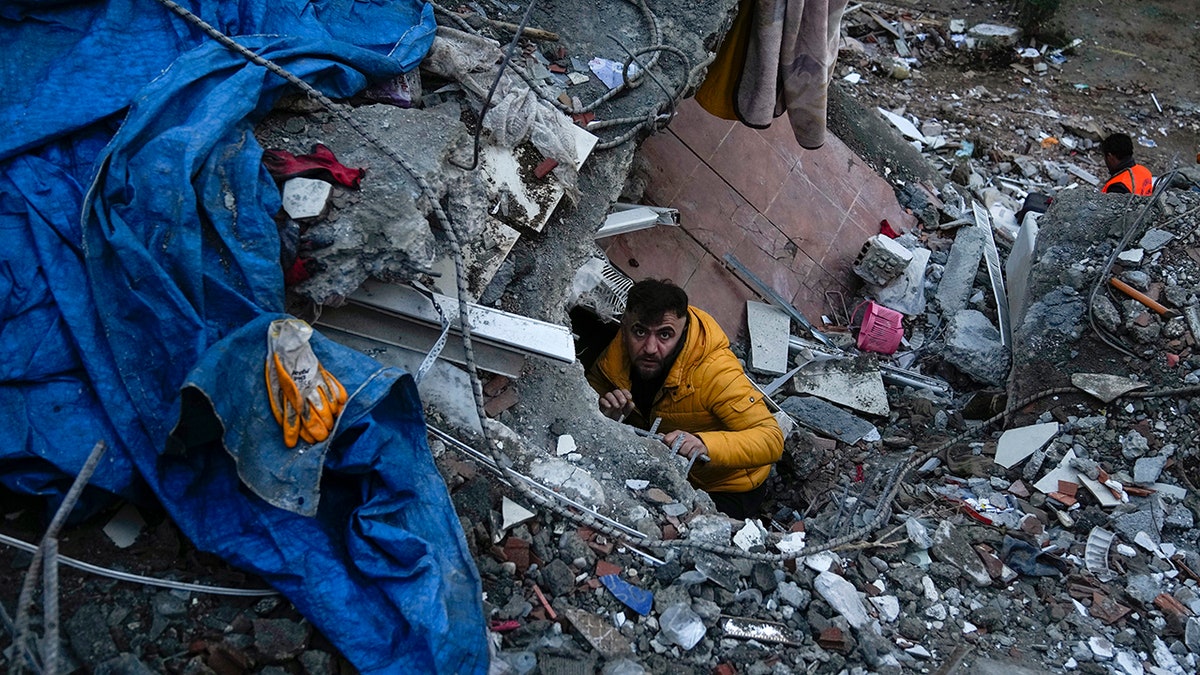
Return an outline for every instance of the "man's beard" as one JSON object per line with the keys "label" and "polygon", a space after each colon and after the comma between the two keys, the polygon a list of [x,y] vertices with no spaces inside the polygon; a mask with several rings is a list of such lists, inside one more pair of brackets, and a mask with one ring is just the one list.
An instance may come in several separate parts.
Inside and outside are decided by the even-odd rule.
{"label": "man's beard", "polygon": [[682,350],[685,340],[682,336],[680,341],[672,351],[661,361],[657,362],[657,368],[652,372],[644,375],[636,362],[631,365],[631,378],[636,382],[644,384],[656,383],[660,386]]}

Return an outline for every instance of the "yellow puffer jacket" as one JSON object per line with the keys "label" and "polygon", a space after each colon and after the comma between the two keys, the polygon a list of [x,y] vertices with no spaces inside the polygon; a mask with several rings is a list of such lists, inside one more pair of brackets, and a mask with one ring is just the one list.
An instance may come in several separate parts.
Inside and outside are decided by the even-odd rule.
{"label": "yellow puffer jacket", "polygon": [[[625,421],[646,430],[657,416],[663,419],[657,431],[664,433],[679,429],[699,436],[708,449],[709,463],[697,462],[688,477],[695,487],[711,492],[746,492],[762,484],[769,475],[770,466],[781,457],[783,446],[782,431],[757,390],[747,378],[719,324],[707,312],[689,306],[689,320],[684,346],[655,399],[649,421],[636,410]],[[617,389],[631,390],[630,361],[623,341],[619,334],[588,371],[588,382],[600,394]]]}

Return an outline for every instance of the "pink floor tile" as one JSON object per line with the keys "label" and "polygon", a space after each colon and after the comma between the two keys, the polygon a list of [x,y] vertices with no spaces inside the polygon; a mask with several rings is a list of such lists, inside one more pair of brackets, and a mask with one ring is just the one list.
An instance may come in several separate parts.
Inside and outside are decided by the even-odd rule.
{"label": "pink floor tile", "polygon": [[865,181],[872,178],[879,179],[873,170],[858,158],[847,146],[834,136],[827,134],[827,142],[820,148],[809,152],[801,157],[800,164],[817,188],[836,202],[852,203]]}
{"label": "pink floor tile", "polygon": [[704,166],[699,157],[674,134],[669,131],[652,136],[638,149],[649,169],[645,197],[646,202],[659,206],[671,206],[679,192],[690,184],[697,167]]}
{"label": "pink floor tile", "polygon": [[761,212],[767,211],[791,169],[791,163],[774,150],[758,131],[739,125],[733,129],[713,154],[709,162],[748,202]]}
{"label": "pink floor tile", "polygon": [[707,256],[705,250],[692,238],[677,227],[661,226],[608,238],[601,243],[613,265],[635,280],[650,278],[670,279],[682,287],[693,274],[701,259]]}
{"label": "pink floor tile", "polygon": [[716,258],[709,256],[702,260],[685,288],[692,304],[710,313],[722,327],[731,341],[737,341],[746,335],[745,304],[747,300],[758,300],[758,296],[720,262]]}
{"label": "pink floor tile", "polygon": [[692,99],[687,99],[679,105],[676,117],[670,124],[669,129],[677,134],[679,138],[703,160],[709,160],[713,154],[734,126],[735,122],[724,120],[710,114],[702,108]]}
{"label": "pink floor tile", "polygon": [[736,248],[745,236],[745,230],[758,214],[731,186],[708,166],[703,164],[698,166],[691,179],[677,195],[671,206],[679,210],[681,227],[718,257]]}
{"label": "pink floor tile", "polygon": [[[828,241],[839,229],[846,212],[854,202],[847,202],[843,205],[835,203],[814,187],[809,177],[798,168],[789,173],[780,192],[775,201],[764,213],[777,227],[805,250],[824,250]],[[819,259],[820,255],[815,255],[813,259]]]}

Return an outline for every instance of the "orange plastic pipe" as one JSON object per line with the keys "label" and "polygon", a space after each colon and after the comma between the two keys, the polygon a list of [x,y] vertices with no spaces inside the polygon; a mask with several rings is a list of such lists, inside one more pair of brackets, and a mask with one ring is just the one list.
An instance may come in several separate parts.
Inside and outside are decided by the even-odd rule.
{"label": "orange plastic pipe", "polygon": [[1170,312],[1168,308],[1135,289],[1126,283],[1116,278],[1110,278],[1110,284],[1160,315],[1164,315]]}

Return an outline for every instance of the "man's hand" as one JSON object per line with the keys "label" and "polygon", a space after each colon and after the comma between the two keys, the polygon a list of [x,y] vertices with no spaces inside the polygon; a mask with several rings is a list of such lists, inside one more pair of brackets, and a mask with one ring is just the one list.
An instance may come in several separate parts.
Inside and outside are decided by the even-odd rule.
{"label": "man's hand", "polygon": [[673,447],[680,437],[684,438],[682,442],[676,453],[690,460],[695,456],[708,455],[707,447],[699,437],[681,430],[675,430],[664,435],[663,442],[669,447]]}
{"label": "man's hand", "polygon": [[599,399],[599,407],[602,414],[607,417],[614,420],[621,419],[628,416],[634,410],[634,402],[630,391],[622,389],[616,389],[604,394]]}

